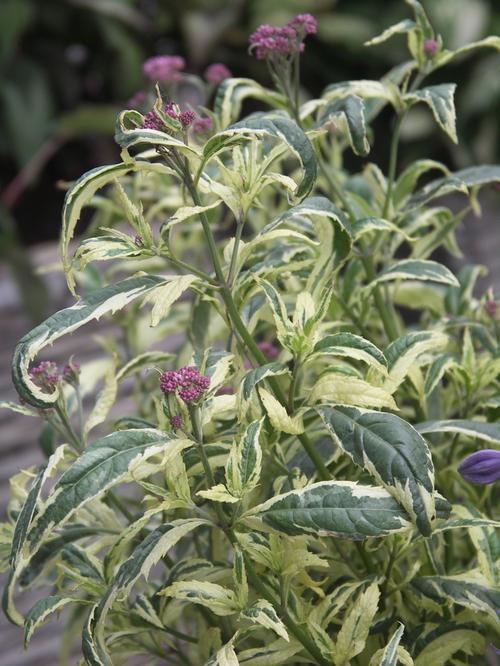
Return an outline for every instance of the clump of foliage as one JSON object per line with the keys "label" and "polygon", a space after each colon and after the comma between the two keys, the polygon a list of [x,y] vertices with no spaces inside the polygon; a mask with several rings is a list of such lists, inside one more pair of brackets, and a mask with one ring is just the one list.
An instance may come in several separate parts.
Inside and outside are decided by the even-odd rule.
{"label": "clump of foliage", "polygon": [[[422,158],[398,174],[398,135],[403,117],[414,104],[426,104],[449,139],[456,141],[453,84],[423,85],[427,75],[478,46],[500,47],[500,39],[492,37],[454,52],[444,49],[418,1],[407,0],[415,16],[387,29],[372,45],[406,33],[411,58],[379,80],[332,83],[319,99],[300,100],[299,65],[306,37],[317,29],[313,16],[300,14],[285,27],[262,26],[250,37],[251,51],[267,62],[277,90],[269,90],[248,79],[222,78],[212,111],[178,106],[159,84],[152,110],[122,112],[115,131],[122,161],[87,172],[67,193],[61,241],[62,260],[70,291],[84,293],[75,305],[53,315],[19,341],[12,372],[22,405],[3,405],[44,421],[42,440],[48,463],[15,476],[2,541],[10,551],[4,610],[11,621],[25,627],[25,642],[50,614],[71,606],[62,643],[66,656],[76,633],[82,635],[83,662],[95,666],[125,663],[135,655],[146,655],[147,663],[231,665],[326,664],[341,666],[480,664],[499,627],[499,546],[493,482],[499,477],[500,346],[497,303],[491,292],[478,301],[472,294],[479,267],[465,268],[458,276],[430,257],[441,247],[457,255],[454,231],[470,207],[477,211],[479,188],[500,182],[500,166],[476,166],[452,174],[444,164]],[[105,354],[98,364],[69,362],[62,372],[50,361],[30,365],[48,344],[105,315],[114,315],[114,331],[100,340]],[[343,168],[343,153],[370,154],[373,120],[388,105],[396,114],[388,172],[365,160],[354,175]],[[16,591],[48,584],[53,589],[23,617],[16,607]],[[72,255],[69,244],[85,205],[97,209],[89,233]],[[125,390],[136,399],[136,412],[111,416],[112,405]],[[456,214],[437,200],[453,190],[464,194],[465,208]],[[272,108],[237,120],[245,98],[255,98]],[[174,71],[176,86],[180,67],[155,60],[147,71]],[[210,118],[201,131],[193,131],[196,117]],[[110,262],[106,271],[96,271],[95,262]],[[110,434],[93,436],[96,427]]]}

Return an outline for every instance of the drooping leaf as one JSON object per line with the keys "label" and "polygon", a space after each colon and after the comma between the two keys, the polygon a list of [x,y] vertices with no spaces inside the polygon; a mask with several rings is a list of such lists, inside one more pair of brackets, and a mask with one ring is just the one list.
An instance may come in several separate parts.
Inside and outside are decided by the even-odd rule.
{"label": "drooping leaf", "polygon": [[387,373],[387,362],[385,356],[378,347],[368,340],[358,335],[346,332],[329,335],[321,339],[314,347],[312,359],[317,356],[324,355],[338,356],[350,358],[363,361],[384,375]]}
{"label": "drooping leaf", "polygon": [[334,372],[327,372],[316,381],[308,399],[310,404],[320,401],[370,408],[380,408],[397,409],[397,405],[390,392],[387,391],[385,387],[374,386],[367,381],[357,378]]}
{"label": "drooping leaf", "polygon": [[303,534],[317,537],[334,536],[356,540],[372,537],[380,537],[395,532],[407,530],[411,525],[410,518],[397,501],[384,488],[362,485],[345,481],[325,481],[311,484],[305,488],[278,495],[255,507],[242,516],[242,520],[256,529],[265,530],[275,530],[292,536]]}
{"label": "drooping leaf", "polygon": [[33,382],[29,372],[30,363],[42,349],[51,344],[61,337],[73,332],[91,320],[98,319],[106,313],[113,313],[120,309],[124,308],[127,304],[151,291],[165,282],[164,278],[152,275],[145,275],[138,277],[132,278],[98,289],[72,306],[57,312],[23,337],[17,345],[13,356],[12,367],[13,382],[20,396],[28,403],[34,406],[47,408],[53,406],[59,395],[59,391],[57,387],[49,393],[43,390]]}
{"label": "drooping leaf", "polygon": [[487,423],[473,420],[457,419],[448,419],[450,420],[429,421],[418,424],[414,427],[422,434],[427,434],[445,432],[460,434],[474,438],[478,438],[482,440],[497,444],[500,444],[500,424],[494,423]]}
{"label": "drooping leaf", "polygon": [[402,100],[411,104],[422,102],[428,105],[437,123],[450,138],[454,143],[458,143],[458,139],[456,131],[456,115],[454,101],[454,96],[456,85],[447,83],[427,87],[405,95]]}
{"label": "drooping leaf", "polygon": [[82,599],[52,595],[44,598],[38,601],[28,612],[25,619],[24,630],[24,641],[25,647],[27,647],[35,630],[45,621],[50,614],[60,610],[69,603],[85,603]]}
{"label": "drooping leaf", "polygon": [[431,522],[435,516],[434,491],[434,470],[430,451],[423,437],[408,423],[396,415],[382,412],[368,412],[346,407],[322,405],[316,408],[329,432],[338,446],[348,454],[356,464],[365,469],[406,509],[424,535],[429,535],[431,531]]}
{"label": "drooping leaf", "polygon": [[219,85],[214,102],[214,111],[220,118],[221,127],[224,129],[239,117],[243,101],[248,98],[258,99],[265,102],[271,106],[279,108],[286,108],[286,100],[278,93],[270,89],[266,89],[254,80],[245,78],[228,78]]}
{"label": "drooping leaf", "polygon": [[418,638],[414,650],[416,655],[415,666],[427,666],[431,664],[435,666],[447,666],[454,654],[460,651],[468,655],[484,655],[486,644],[485,638],[472,624],[461,624],[450,622],[443,622]]}
{"label": "drooping leaf", "polygon": [[480,166],[468,167],[442,178],[434,180],[428,183],[421,189],[416,192],[408,201],[406,205],[406,209],[413,209],[451,192],[457,191],[468,194],[470,188],[474,188],[478,189],[487,184],[500,182],[500,165],[482,165]]}
{"label": "drooping leaf", "polygon": [[481,583],[476,581],[476,579],[465,574],[460,576],[429,576],[417,577],[412,580],[411,585],[419,594],[428,597],[439,604],[445,602],[459,605],[477,612],[485,613],[495,625],[500,626],[500,621],[498,617],[498,608],[500,608],[500,592]]}
{"label": "drooping leaf", "polygon": [[215,614],[219,616],[225,616],[234,614],[238,612],[239,608],[234,592],[217,584],[204,581],[178,581],[157,593],[162,596],[167,596],[201,605],[209,609]]}
{"label": "drooping leaf", "polygon": [[146,463],[152,456],[162,455],[163,464],[187,447],[192,445],[191,440],[178,438],[173,434],[151,429],[135,429],[118,431],[92,443],[63,475],[58,480],[51,495],[28,534],[27,539],[32,550],[38,547],[47,531],[65,522],[79,508],[120,482],[134,478],[140,478],[150,473],[150,468]]}
{"label": "drooping leaf", "polygon": [[144,369],[151,369],[158,364],[162,364],[173,358],[173,354],[168,352],[158,351],[152,351],[148,352],[145,352],[133,358],[122,367],[121,367],[116,376],[117,382],[122,381]]}
{"label": "drooping leaf", "polygon": [[153,305],[151,315],[151,327],[157,326],[162,319],[166,317],[173,303],[194,283],[198,281],[197,277],[193,275],[182,275],[165,278],[164,283],[150,291],[144,301]]}
{"label": "drooping leaf", "polygon": [[72,238],[81,215],[82,208],[90,202],[96,191],[130,172],[147,170],[158,173],[170,173],[169,169],[161,163],[154,164],[141,160],[130,161],[130,162],[98,167],[87,172],[73,184],[65,196],[60,244],[63,266],[70,289],[74,295],[75,282],[71,269],[71,262],[68,256],[69,244]]}
{"label": "drooping leaf", "polygon": [[358,95],[351,95],[326,104],[322,110],[316,126],[321,128],[333,123],[336,125],[340,124],[340,128],[346,133],[350,145],[354,153],[361,156],[366,156],[370,150],[370,146],[367,135],[367,123],[365,115],[365,105],[363,100]]}
{"label": "drooping leaf", "polygon": [[458,281],[451,271],[443,265],[431,260],[419,260],[407,259],[398,261],[378,274],[376,278],[369,284],[372,285],[392,280],[410,280],[429,281],[454,286],[459,286]]}

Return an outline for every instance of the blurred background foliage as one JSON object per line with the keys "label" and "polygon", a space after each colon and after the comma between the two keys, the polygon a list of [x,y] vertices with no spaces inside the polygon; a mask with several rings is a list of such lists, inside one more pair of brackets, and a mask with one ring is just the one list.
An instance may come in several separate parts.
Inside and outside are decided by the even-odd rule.
{"label": "blurred background foliage", "polygon": [[[0,0],[0,115],[2,130],[0,137],[1,180],[0,225],[0,259],[8,260],[19,277],[29,269],[18,247],[57,238],[65,181],[73,180],[89,168],[116,159],[118,153],[112,138],[115,114],[145,83],[141,66],[146,57],[157,54],[178,54],[186,57],[189,72],[199,75],[210,62],[224,62],[236,76],[249,76],[270,84],[264,64],[255,60],[247,51],[247,37],[260,23],[283,24],[294,14],[306,11],[317,15],[319,26],[318,35],[309,40],[303,63],[302,83],[307,94],[318,95],[326,84],[354,78],[378,78],[392,66],[408,57],[403,37],[370,49],[362,47],[363,42],[409,14],[404,0],[181,0]],[[402,162],[410,161],[417,153],[452,163],[456,168],[476,163],[499,161],[500,56],[483,49],[473,57],[437,72],[432,82],[457,81],[458,128],[461,144],[458,148],[433,130],[434,124],[426,111],[416,107],[410,114],[404,128]],[[493,0],[423,0],[428,14],[449,49],[491,34],[500,34],[500,2]],[[385,163],[392,117],[388,111],[379,118],[373,159]],[[39,293],[34,300],[39,309],[44,307]]]}

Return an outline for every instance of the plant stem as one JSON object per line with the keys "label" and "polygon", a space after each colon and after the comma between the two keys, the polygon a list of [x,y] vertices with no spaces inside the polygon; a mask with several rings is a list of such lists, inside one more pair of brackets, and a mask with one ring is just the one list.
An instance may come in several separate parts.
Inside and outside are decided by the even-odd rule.
{"label": "plant stem", "polygon": [[[373,292],[375,303],[383,323],[388,339],[392,341],[399,337],[397,322],[384,299],[378,285],[373,286]],[[363,252],[361,258],[368,280],[371,282],[376,279],[376,274],[373,259],[369,254]]]}
{"label": "plant stem", "polygon": [[236,271],[239,247],[241,239],[244,223],[242,220],[236,219],[236,225],[237,223],[236,230],[235,239],[232,252],[228,274],[227,278],[227,282],[228,288],[232,290],[236,276]]}
{"label": "plant stem", "polygon": [[405,114],[404,113],[400,113],[397,118],[395,123],[391,141],[388,174],[388,182],[386,194],[382,211],[382,218],[386,218],[389,211],[389,208],[392,201],[392,193],[396,174],[399,140],[402,122]]}
{"label": "plant stem", "polygon": [[297,386],[300,369],[300,359],[297,359],[294,366],[292,374],[292,380],[290,384],[288,398],[288,408],[290,413],[294,413],[295,399],[295,394]]}
{"label": "plant stem", "polygon": [[385,604],[387,596],[387,591],[388,585],[394,564],[396,560],[397,548],[395,543],[393,543],[390,554],[389,560],[380,592],[380,607],[382,610],[385,609]]}

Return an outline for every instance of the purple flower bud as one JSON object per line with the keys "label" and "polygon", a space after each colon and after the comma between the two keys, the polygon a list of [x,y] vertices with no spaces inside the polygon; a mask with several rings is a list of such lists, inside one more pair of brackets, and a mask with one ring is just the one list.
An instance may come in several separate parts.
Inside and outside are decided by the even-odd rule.
{"label": "purple flower bud", "polygon": [[439,46],[437,41],[433,39],[429,39],[424,41],[423,48],[425,54],[429,56],[434,56],[437,51]]}
{"label": "purple flower bud", "polygon": [[190,126],[194,120],[196,116],[196,115],[193,111],[188,109],[189,110],[184,111],[179,115],[179,119],[181,123],[183,128],[186,128]]}
{"label": "purple flower bud", "polygon": [[172,394],[177,393],[179,397],[185,402],[192,402],[200,399],[209,387],[210,383],[210,377],[201,375],[196,367],[192,366],[188,366],[176,371],[166,371],[161,374],[160,379],[160,387],[162,391],[167,394]]}
{"label": "purple flower bud", "polygon": [[499,304],[496,300],[490,299],[486,301],[485,300],[484,306],[483,304],[484,309],[489,316],[495,319],[498,313]]}
{"label": "purple flower bud", "polygon": [[80,364],[71,358],[69,362],[64,366],[62,379],[66,382],[72,384],[76,384],[78,381],[80,373]]}
{"label": "purple flower bud", "polygon": [[182,76],[180,72],[186,67],[186,63],[183,57],[177,56],[162,55],[149,58],[144,62],[143,69],[144,73],[153,83],[158,82],[173,82],[181,80]]}
{"label": "purple flower bud", "polygon": [[41,388],[46,388],[50,390],[53,390],[61,377],[57,365],[53,362],[47,361],[43,361],[32,367],[30,371],[30,376],[34,383]]}
{"label": "purple flower bud", "polygon": [[468,481],[475,484],[489,484],[494,482],[500,480],[500,451],[489,449],[484,449],[473,453],[465,458],[460,465],[458,470],[463,477]]}
{"label": "purple flower bud", "polygon": [[192,125],[192,129],[195,134],[205,134],[209,132],[212,128],[213,124],[211,117],[201,117],[194,120]]}
{"label": "purple flower bud", "polygon": [[175,415],[170,418],[170,424],[173,430],[175,430],[179,429],[183,427],[183,420],[181,416],[179,415]]}
{"label": "purple flower bud", "polygon": [[164,107],[164,112],[171,118],[175,120],[179,120],[179,114],[175,108],[173,103],[169,101]]}
{"label": "purple flower bud", "polygon": [[179,377],[177,371],[164,371],[160,376],[160,388],[162,392],[169,394],[175,393],[179,383]]}
{"label": "purple flower bud", "polygon": [[134,237],[134,243],[138,248],[142,248],[143,246],[143,237],[137,234]]}
{"label": "purple flower bud", "polygon": [[232,72],[222,63],[213,63],[206,68],[203,75],[206,81],[214,85],[218,85],[224,80],[232,76]]}
{"label": "purple flower bud", "polygon": [[160,131],[165,131],[165,126],[163,122],[156,113],[155,111],[150,111],[144,116],[143,127],[145,129],[150,129]]}

